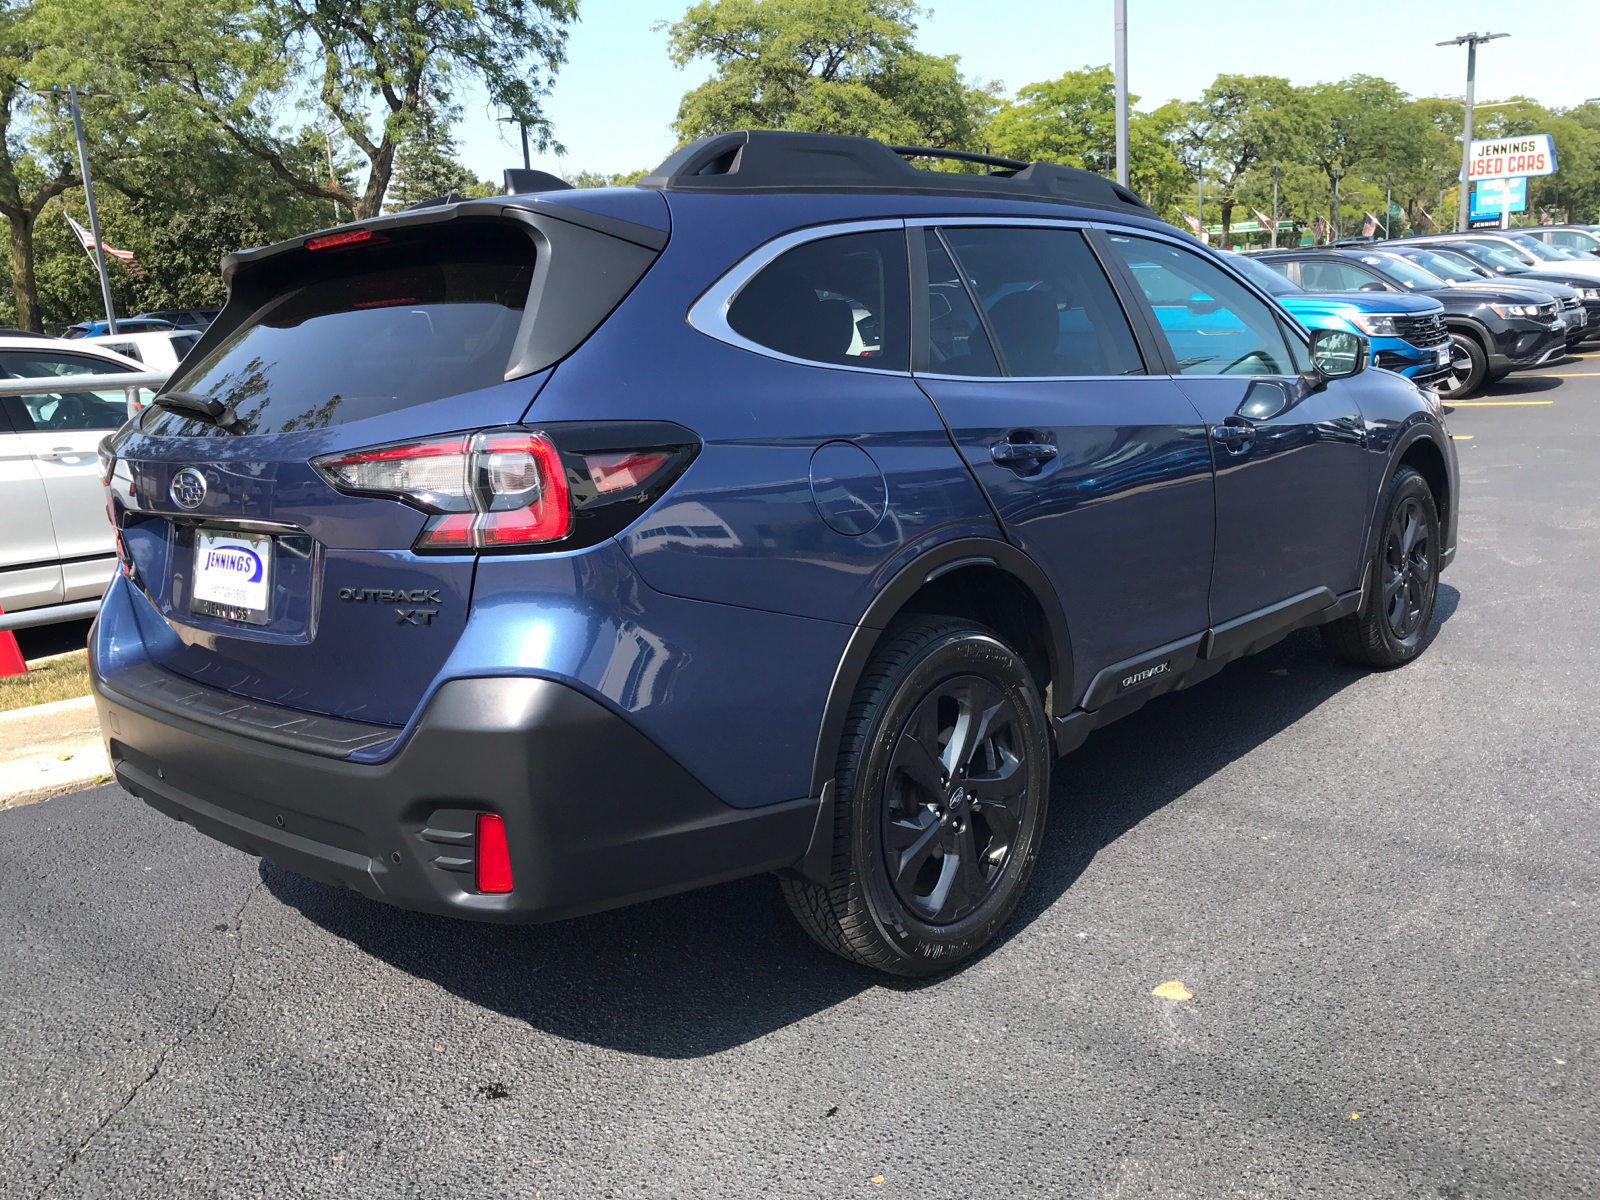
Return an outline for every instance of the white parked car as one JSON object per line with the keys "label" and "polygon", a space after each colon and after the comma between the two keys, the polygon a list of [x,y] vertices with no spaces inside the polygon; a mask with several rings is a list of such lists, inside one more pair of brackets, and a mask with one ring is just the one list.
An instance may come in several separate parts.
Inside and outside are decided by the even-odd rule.
{"label": "white parked car", "polygon": [[0,605],[5,612],[99,598],[112,577],[116,563],[114,534],[108,519],[97,455],[99,441],[129,418],[129,404],[126,389],[91,390],[73,387],[70,377],[93,374],[146,373],[152,368],[87,341],[12,334],[0,337],[0,374],[9,379],[61,376],[62,388],[44,393],[0,398]]}
{"label": "white parked car", "polygon": [[179,329],[95,336],[73,340],[73,344],[98,346],[139,362],[146,371],[173,372],[187,352],[200,340],[203,331],[190,329]]}

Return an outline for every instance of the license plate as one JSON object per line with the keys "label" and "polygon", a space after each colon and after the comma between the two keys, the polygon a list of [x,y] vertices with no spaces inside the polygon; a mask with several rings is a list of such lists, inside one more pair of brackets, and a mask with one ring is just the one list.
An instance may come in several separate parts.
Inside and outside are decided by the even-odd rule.
{"label": "license plate", "polygon": [[1450,346],[1446,345],[1438,348],[1436,352],[1436,357],[1437,365],[1441,367],[1448,366],[1451,360]]}
{"label": "license plate", "polygon": [[271,536],[200,529],[196,531],[191,609],[205,614],[257,625],[268,624],[273,546]]}

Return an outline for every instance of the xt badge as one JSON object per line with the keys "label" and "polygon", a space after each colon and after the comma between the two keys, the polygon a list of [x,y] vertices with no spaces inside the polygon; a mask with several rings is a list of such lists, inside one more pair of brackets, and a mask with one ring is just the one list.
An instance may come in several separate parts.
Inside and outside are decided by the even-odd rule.
{"label": "xt badge", "polygon": [[[438,606],[442,603],[439,590],[433,589],[361,589],[341,588],[338,593],[340,601],[362,603],[386,604],[406,603],[415,604],[430,603]],[[429,625],[440,612],[440,608],[396,608],[397,617],[396,624]]]}

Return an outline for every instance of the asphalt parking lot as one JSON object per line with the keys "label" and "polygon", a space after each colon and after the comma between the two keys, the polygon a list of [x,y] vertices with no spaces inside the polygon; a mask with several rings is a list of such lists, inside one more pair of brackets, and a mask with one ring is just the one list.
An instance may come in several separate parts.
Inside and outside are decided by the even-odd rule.
{"label": "asphalt parking lot", "polygon": [[[845,1197],[1579,1197],[1600,1185],[1600,351],[1503,384],[1453,414],[1464,484],[1460,556],[1444,578],[1433,645],[1416,664],[1392,674],[1365,674],[1335,663],[1310,631],[1099,733],[1058,767],[1048,839],[1028,896],[994,951],[955,976],[919,985],[892,984],[829,957],[804,938],[768,877],[556,926],[498,929],[397,912],[221,847],[110,786],[0,814],[0,1197]],[[1167,981],[1182,981],[1190,999],[1152,996]]]}

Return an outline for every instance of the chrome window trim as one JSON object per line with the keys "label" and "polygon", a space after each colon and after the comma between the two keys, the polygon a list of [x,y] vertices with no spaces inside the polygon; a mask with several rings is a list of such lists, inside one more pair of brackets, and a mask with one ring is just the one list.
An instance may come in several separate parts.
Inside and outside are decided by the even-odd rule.
{"label": "chrome window trim", "polygon": [[810,242],[847,234],[892,230],[904,232],[906,225],[904,218],[880,219],[838,222],[792,231],[774,238],[747,254],[719,277],[689,308],[686,321],[698,332],[729,345],[773,359],[813,368],[848,371],[909,379],[910,371],[822,362],[788,355],[751,340],[733,330],[727,319],[728,310],[741,292],[757,274],[781,255],[796,247]]}

